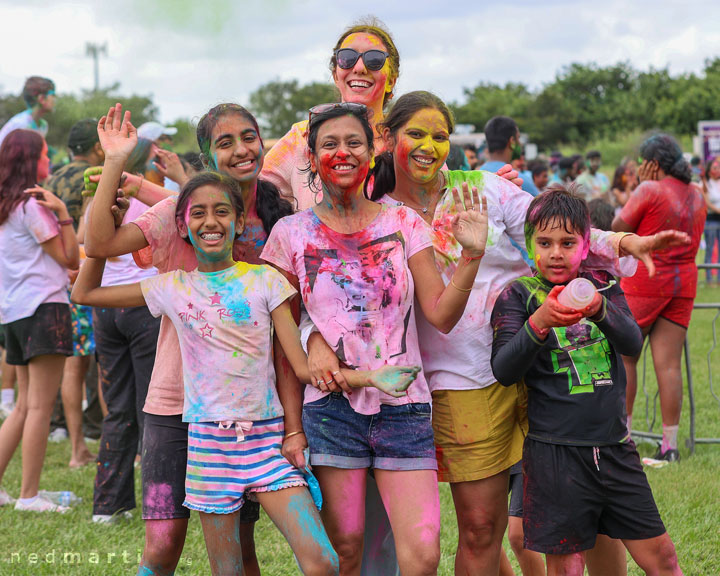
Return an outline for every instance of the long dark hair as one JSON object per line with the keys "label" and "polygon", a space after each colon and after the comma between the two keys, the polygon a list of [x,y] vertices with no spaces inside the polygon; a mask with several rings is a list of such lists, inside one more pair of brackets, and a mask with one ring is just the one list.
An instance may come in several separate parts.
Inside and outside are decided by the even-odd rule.
{"label": "long dark hair", "polygon": [[[424,91],[414,91],[401,96],[395,103],[382,123],[378,124],[377,128],[381,132],[387,128],[394,137],[402,127],[407,124],[418,111],[425,109],[435,109],[442,113],[448,125],[448,132],[452,133],[454,129],[454,119],[447,105],[438,97],[430,92]],[[374,178],[373,190],[370,199],[376,201],[394,190],[396,184],[394,163],[392,154],[386,151],[375,158],[375,166],[371,173]],[[367,185],[371,178],[366,181],[366,193]]]}
{"label": "long dark hair", "polygon": [[674,138],[667,134],[659,133],[651,136],[641,144],[640,153],[641,157],[648,161],[656,161],[661,169],[668,175],[676,178],[686,184],[690,184],[692,177],[692,171],[690,165],[684,158],[680,147]]}
{"label": "long dark hair", "polygon": [[[234,210],[238,216],[244,213],[244,205],[241,188],[238,182],[229,176],[218,172],[209,171],[205,171],[198,174],[186,182],[182,188],[177,200],[175,214],[176,223],[184,222],[187,205],[191,196],[194,191],[203,186],[209,185],[213,186],[219,190],[228,194]],[[191,244],[189,237],[183,238],[187,243]]]}
{"label": "long dark hair", "polygon": [[707,162],[705,169],[705,178],[710,181],[710,172],[712,167],[716,162],[720,164],[720,156],[716,156],[716,157],[711,158],[709,162]]}
{"label": "long dark hair", "polygon": [[38,133],[28,130],[19,129],[11,132],[5,137],[0,148],[0,224],[5,223],[13,209],[20,203],[25,204],[30,196],[23,193],[25,189],[33,187],[37,181],[38,162],[43,151],[44,139]]}
{"label": "long dark hair", "polygon": [[[238,114],[251,123],[260,138],[260,131],[255,117],[245,108],[235,103],[224,103],[211,108],[201,119],[197,127],[196,134],[203,164],[208,170],[218,170],[210,151],[212,139],[212,133],[220,118],[229,114]],[[280,218],[290,215],[294,212],[292,205],[282,197],[276,186],[269,182],[258,178],[257,182],[256,203],[257,213],[263,225],[264,232],[269,235],[274,225]]]}

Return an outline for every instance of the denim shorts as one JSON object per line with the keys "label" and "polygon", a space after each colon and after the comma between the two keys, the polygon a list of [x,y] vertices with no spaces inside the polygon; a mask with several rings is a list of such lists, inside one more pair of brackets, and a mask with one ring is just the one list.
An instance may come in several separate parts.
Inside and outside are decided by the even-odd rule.
{"label": "denim shorts", "polygon": [[342,393],[331,393],[321,399],[304,405],[303,412],[303,424],[310,451],[312,465],[349,469],[371,468],[397,471],[420,470],[437,470],[437,465],[431,421],[431,408],[429,403],[412,403],[398,406],[392,405],[381,405],[379,414],[367,415],[356,413]]}

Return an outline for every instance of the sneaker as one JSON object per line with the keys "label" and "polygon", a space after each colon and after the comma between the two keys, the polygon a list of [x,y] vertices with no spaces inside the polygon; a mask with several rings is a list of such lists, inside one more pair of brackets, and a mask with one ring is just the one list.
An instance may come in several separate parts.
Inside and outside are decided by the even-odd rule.
{"label": "sneaker", "polygon": [[654,459],[659,461],[676,462],[680,460],[680,455],[678,449],[670,449],[662,453],[662,449],[659,444],[657,451],[653,458]]}
{"label": "sneaker", "polygon": [[662,452],[660,444],[658,447],[656,454],[651,458],[648,457],[642,458],[642,463],[647,466],[655,468],[661,468],[668,465],[672,462],[676,462],[680,460],[680,455],[678,449],[672,449]]}
{"label": "sneaker", "polygon": [[0,506],[4,506],[6,505],[13,504],[16,500],[10,496],[4,489],[0,488]]}
{"label": "sneaker", "polygon": [[93,514],[92,518],[92,522],[98,524],[114,524],[120,520],[128,520],[132,519],[132,511],[124,511],[113,515],[97,514]]}
{"label": "sneaker", "polygon": [[55,504],[48,499],[42,496],[37,496],[33,501],[27,504],[18,499],[15,504],[15,510],[19,511],[42,512],[52,512],[65,513],[69,511],[69,507],[60,506]]}
{"label": "sneaker", "polygon": [[51,433],[50,433],[48,438],[50,442],[58,443],[64,441],[68,439],[68,431],[64,428],[57,428]]}

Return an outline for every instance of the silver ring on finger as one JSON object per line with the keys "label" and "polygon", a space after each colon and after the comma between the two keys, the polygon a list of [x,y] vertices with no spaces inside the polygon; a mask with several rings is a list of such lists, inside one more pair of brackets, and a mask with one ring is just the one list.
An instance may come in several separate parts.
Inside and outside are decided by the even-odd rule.
{"label": "silver ring on finger", "polygon": [[321,379],[317,380],[317,382],[319,385],[323,385],[325,384],[324,380],[319,380]]}

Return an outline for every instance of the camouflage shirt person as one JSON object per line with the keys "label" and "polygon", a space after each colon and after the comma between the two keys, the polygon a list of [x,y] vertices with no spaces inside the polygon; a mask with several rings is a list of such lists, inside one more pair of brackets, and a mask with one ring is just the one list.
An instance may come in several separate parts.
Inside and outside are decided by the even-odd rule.
{"label": "camouflage shirt person", "polygon": [[54,193],[63,200],[67,207],[69,215],[73,219],[76,230],[82,213],[83,200],[82,193],[85,187],[83,177],[85,170],[91,166],[88,162],[80,160],[75,160],[57,170],[45,184],[46,188]]}

